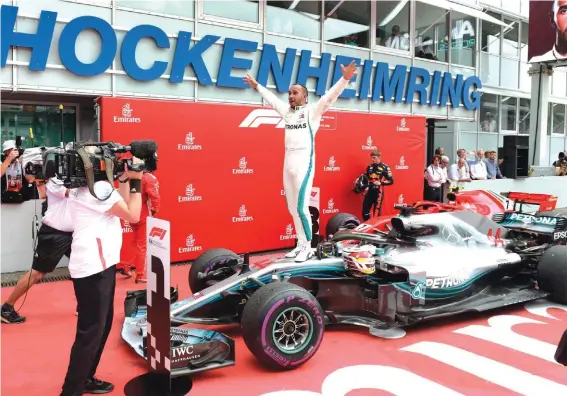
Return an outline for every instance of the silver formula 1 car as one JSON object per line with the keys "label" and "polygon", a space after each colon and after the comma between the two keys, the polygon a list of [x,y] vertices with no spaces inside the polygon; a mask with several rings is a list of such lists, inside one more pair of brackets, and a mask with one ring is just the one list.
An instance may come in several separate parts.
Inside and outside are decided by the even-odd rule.
{"label": "silver formula 1 car", "polygon": [[[212,249],[205,252],[193,262],[188,277],[193,296],[171,304],[172,340],[177,326],[196,323],[204,325],[239,324],[247,347],[264,366],[279,369],[294,369],[308,361],[317,351],[322,341],[326,326],[338,324],[365,326],[372,330],[404,327],[426,320],[472,311],[478,312],[546,297],[567,305],[567,245],[567,217],[537,216],[515,212],[496,214],[492,219],[470,211],[412,215],[412,208],[397,205],[402,214],[392,219],[389,231],[363,232],[356,229],[344,229],[335,233],[331,239],[318,244],[313,259],[297,264],[293,259],[277,258],[262,260],[251,265],[246,254],[243,258],[226,249]],[[357,253],[363,250],[371,254],[365,258],[371,265],[356,271]],[[230,351],[202,363],[200,369],[221,364]]]}

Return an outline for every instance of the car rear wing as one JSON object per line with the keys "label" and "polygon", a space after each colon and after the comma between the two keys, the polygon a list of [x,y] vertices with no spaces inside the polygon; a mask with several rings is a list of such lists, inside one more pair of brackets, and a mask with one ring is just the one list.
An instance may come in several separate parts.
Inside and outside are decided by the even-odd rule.
{"label": "car rear wing", "polygon": [[567,231],[567,218],[548,216],[535,216],[530,214],[518,212],[508,212],[504,213],[493,214],[492,219],[506,228],[510,229],[549,235],[553,235],[558,232],[562,232]]}
{"label": "car rear wing", "polygon": [[[548,194],[527,193],[521,192],[508,192],[504,193],[501,193],[501,195],[507,198],[514,203],[513,211],[518,211],[522,213],[523,205],[539,205],[538,211],[542,212],[554,210],[556,208],[558,197]],[[519,208],[516,206],[519,205]]]}

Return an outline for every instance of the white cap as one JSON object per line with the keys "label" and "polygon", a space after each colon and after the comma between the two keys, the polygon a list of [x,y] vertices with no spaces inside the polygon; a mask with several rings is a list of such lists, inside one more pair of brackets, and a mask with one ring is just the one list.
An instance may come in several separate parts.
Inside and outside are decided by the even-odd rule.
{"label": "white cap", "polygon": [[14,140],[8,140],[4,142],[2,146],[2,152],[4,152],[8,150],[16,148],[16,145]]}

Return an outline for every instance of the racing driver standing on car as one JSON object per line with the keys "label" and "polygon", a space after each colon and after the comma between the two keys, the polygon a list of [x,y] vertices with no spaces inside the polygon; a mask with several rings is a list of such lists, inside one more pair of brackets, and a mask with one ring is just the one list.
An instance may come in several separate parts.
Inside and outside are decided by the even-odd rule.
{"label": "racing driver standing on car", "polygon": [[394,181],[390,167],[381,161],[381,152],[375,150],[370,154],[372,163],[367,166],[366,174],[369,180],[369,185],[363,202],[362,215],[365,222],[371,218],[371,212],[378,210],[380,215],[381,209],[381,202],[383,194],[382,186],[391,185],[395,182]]}
{"label": "racing driver standing on car", "polygon": [[322,116],[329,109],[342,93],[356,73],[357,66],[353,60],[348,66],[341,65],[342,77],[314,105],[308,104],[308,91],[306,87],[300,84],[295,84],[290,87],[288,93],[288,103],[283,102],[277,96],[261,85],[248,73],[244,78],[244,82],[259,92],[264,100],[282,117],[285,123],[285,157],[283,171],[283,183],[287,204],[295,226],[298,241],[296,248],[285,256],[289,258],[295,257],[295,262],[304,262],[314,255],[311,248],[312,232],[311,216],[309,210],[309,205],[314,175],[315,163],[315,136],[319,129]]}

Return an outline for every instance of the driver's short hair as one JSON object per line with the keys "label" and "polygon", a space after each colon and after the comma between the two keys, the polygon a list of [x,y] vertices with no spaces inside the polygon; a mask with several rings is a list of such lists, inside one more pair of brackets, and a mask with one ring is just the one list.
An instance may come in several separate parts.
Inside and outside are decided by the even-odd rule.
{"label": "driver's short hair", "polygon": [[370,156],[372,157],[376,156],[377,157],[381,157],[381,152],[377,150],[375,150],[371,152]]}

